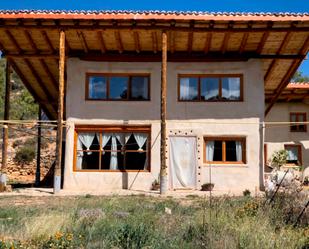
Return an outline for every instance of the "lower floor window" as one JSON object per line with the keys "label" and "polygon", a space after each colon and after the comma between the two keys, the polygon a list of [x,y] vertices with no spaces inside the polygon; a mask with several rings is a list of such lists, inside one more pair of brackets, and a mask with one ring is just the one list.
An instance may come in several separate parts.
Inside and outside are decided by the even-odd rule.
{"label": "lower floor window", "polygon": [[136,127],[137,128],[123,127],[107,128],[76,128],[75,144],[76,144],[75,170],[104,170],[108,171],[135,170],[140,170],[147,171],[149,170],[150,140],[150,128],[146,128]]}
{"label": "lower floor window", "polygon": [[245,150],[246,152],[246,147],[245,138],[241,137],[204,137],[205,144],[204,148],[205,152],[204,162],[223,163],[246,163],[246,155]]}
{"label": "lower floor window", "polygon": [[301,145],[284,145],[285,149],[287,152],[287,163],[289,164],[300,165],[302,164],[301,159]]}

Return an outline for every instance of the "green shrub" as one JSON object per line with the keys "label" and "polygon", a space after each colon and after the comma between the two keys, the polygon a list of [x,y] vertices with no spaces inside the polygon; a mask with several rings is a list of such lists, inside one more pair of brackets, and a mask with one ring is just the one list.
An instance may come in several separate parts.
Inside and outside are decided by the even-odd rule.
{"label": "green shrub", "polygon": [[271,165],[279,169],[280,169],[281,166],[285,165],[287,160],[288,154],[288,152],[287,151],[283,149],[284,150],[275,151],[272,155],[271,161]]}
{"label": "green shrub", "polygon": [[24,164],[32,162],[35,157],[35,149],[34,147],[30,147],[22,146],[16,153],[14,159],[15,162],[19,163]]}
{"label": "green shrub", "polygon": [[243,196],[247,197],[245,196],[251,196],[251,192],[247,189],[243,191]]}
{"label": "green shrub", "polygon": [[12,145],[13,149],[14,148],[21,146],[23,143],[23,141],[19,139],[17,140],[15,140]]}

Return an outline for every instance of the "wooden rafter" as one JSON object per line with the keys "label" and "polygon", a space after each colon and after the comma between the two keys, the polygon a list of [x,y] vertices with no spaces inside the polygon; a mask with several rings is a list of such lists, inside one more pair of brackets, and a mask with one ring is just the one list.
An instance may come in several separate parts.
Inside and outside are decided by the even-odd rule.
{"label": "wooden rafter", "polygon": [[78,36],[83,48],[85,53],[88,53],[89,52],[89,48],[85,37],[82,31],[77,31]]}
{"label": "wooden rafter", "polygon": [[134,31],[133,34],[134,38],[135,50],[137,53],[140,53],[141,49],[140,44],[139,33],[136,31]]}
{"label": "wooden rafter", "polygon": [[54,54],[56,52],[54,47],[51,41],[48,36],[47,32],[44,30],[43,31],[42,29],[41,34],[44,40],[46,45],[47,45],[51,53]]}
{"label": "wooden rafter", "polygon": [[153,51],[155,53],[157,53],[158,49],[158,45],[157,32],[155,31],[152,32],[152,37]]}
{"label": "wooden rafter", "polygon": [[34,42],[28,30],[24,30],[24,34],[32,49],[33,49],[35,53],[40,53],[40,52]]}
{"label": "wooden rafter", "polygon": [[[41,104],[42,107],[45,113],[51,118],[55,118],[46,106],[46,105],[43,104],[45,103],[43,100],[35,91],[30,83],[25,77],[24,75],[19,68],[16,63],[12,60],[10,60],[11,64],[11,65],[14,70],[18,75],[30,93],[39,104]],[[50,102],[46,103],[49,104],[49,103]],[[53,111],[54,113],[54,110]]]}
{"label": "wooden rafter", "polygon": [[40,61],[39,59],[40,63],[42,66],[46,74],[47,74],[55,89],[57,89],[58,84],[57,81],[54,76],[51,72],[47,64],[44,59],[40,59]]}
{"label": "wooden rafter", "polygon": [[230,37],[230,33],[226,33],[225,35],[224,33],[224,37],[221,48],[221,52],[223,55],[226,51],[228,43]]}
{"label": "wooden rafter", "polygon": [[245,49],[249,35],[249,33],[244,33],[241,43],[239,50],[239,53],[243,53]]}
{"label": "wooden rafter", "polygon": [[119,53],[123,53],[123,46],[120,33],[119,30],[116,30],[114,33],[115,38],[118,50]]}
{"label": "wooden rafter", "polygon": [[260,42],[258,45],[258,47],[256,51],[258,54],[262,54],[261,53],[268,38],[270,33],[269,31],[265,32],[264,32]]}
{"label": "wooden rafter", "polygon": [[103,32],[101,31],[97,31],[97,37],[100,45],[100,49],[102,53],[105,53],[106,51],[106,47],[103,35]]}
{"label": "wooden rafter", "polygon": [[24,61],[27,66],[30,70],[32,74],[36,80],[38,84],[46,96],[48,100],[49,101],[53,103],[54,103],[54,99],[52,95],[50,94],[48,89],[47,89],[45,84],[42,81],[39,75],[35,69],[32,64],[29,60],[30,59],[24,59]]}
{"label": "wooden rafter", "polygon": [[207,53],[205,54],[209,53],[211,45],[212,35],[212,33],[210,32],[206,34],[206,38],[204,48],[204,53]]}
{"label": "wooden rafter", "polygon": [[170,48],[170,53],[174,53],[175,51],[175,35],[173,31],[171,31],[170,33],[169,31],[170,38],[169,36],[170,44],[169,42]]}
{"label": "wooden rafter", "polygon": [[21,53],[22,51],[22,50],[19,45],[15,38],[14,37],[9,30],[5,30],[5,32],[9,39],[15,47],[15,49],[19,52],[17,53]]}
{"label": "wooden rafter", "polygon": [[191,53],[192,52],[193,42],[193,37],[194,33],[193,32],[189,32],[188,35],[187,49],[188,53]]}

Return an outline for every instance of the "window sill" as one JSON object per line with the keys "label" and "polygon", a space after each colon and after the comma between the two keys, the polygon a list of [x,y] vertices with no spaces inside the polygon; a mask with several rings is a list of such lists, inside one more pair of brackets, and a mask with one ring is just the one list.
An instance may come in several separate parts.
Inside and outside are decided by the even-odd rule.
{"label": "window sill", "polygon": [[129,173],[133,172],[132,173],[136,172],[141,173],[151,173],[151,171],[147,170],[94,170],[96,169],[92,170],[89,169],[85,170],[78,170],[74,169],[73,172],[79,172],[92,173],[90,172],[97,173],[109,173],[107,172],[112,173],[119,172],[117,173],[122,173],[126,172]]}
{"label": "window sill", "polygon": [[234,163],[236,164],[228,163],[223,163],[225,164],[219,163],[203,163],[203,167],[210,167],[211,164],[211,167],[222,168],[226,167],[231,168],[247,168],[249,167],[248,164]]}

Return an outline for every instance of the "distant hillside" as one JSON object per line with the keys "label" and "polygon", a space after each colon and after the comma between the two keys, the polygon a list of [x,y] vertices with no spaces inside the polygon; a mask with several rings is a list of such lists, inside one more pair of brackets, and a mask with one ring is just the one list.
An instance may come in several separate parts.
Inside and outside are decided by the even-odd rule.
{"label": "distant hillside", "polygon": [[[38,115],[38,106],[35,101],[31,95],[24,86],[18,76],[14,71],[11,77],[12,81],[11,102],[10,115],[10,119],[25,120],[32,119],[36,119]],[[0,59],[0,119],[3,119],[4,103],[5,81],[5,71],[6,59]]]}

